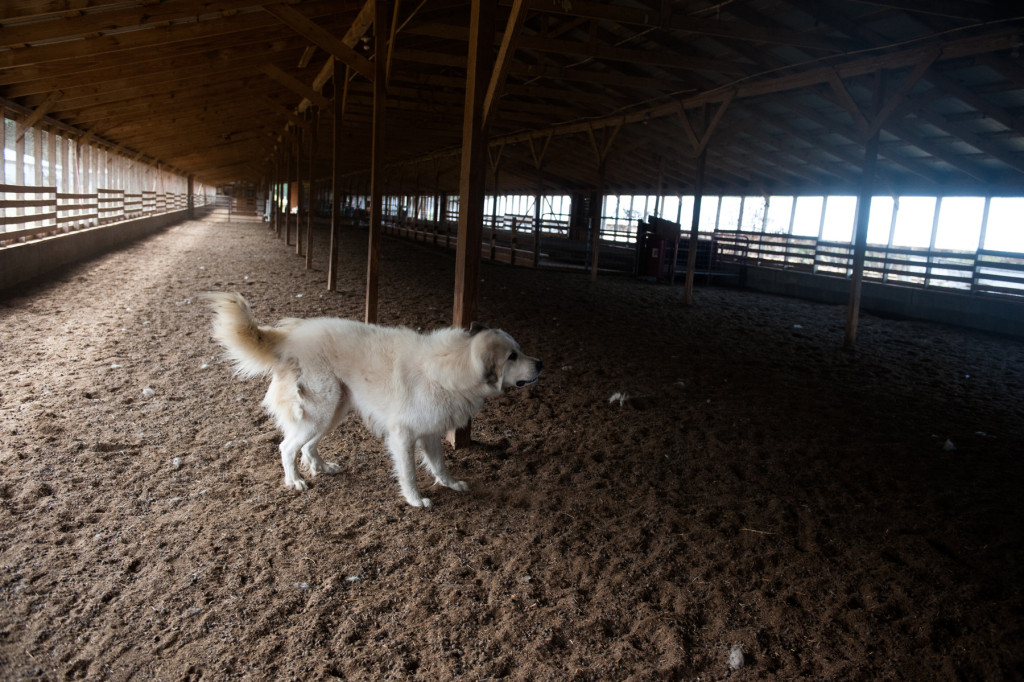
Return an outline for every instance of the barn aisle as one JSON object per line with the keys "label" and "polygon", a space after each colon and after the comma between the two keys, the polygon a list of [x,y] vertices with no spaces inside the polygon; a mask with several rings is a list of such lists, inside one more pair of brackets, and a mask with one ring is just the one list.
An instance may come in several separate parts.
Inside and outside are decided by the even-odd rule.
{"label": "barn aisle", "polygon": [[[694,309],[680,306],[681,290],[616,278],[599,279],[484,264],[479,320],[510,332],[546,365],[540,382],[489,402],[474,425],[473,446],[448,455],[451,470],[472,485],[468,494],[432,489],[432,512],[407,507],[397,493],[383,446],[352,420],[320,446],[344,470],[301,494],[283,489],[275,429],[259,409],[265,382],[235,380],[209,337],[209,315],[196,297],[202,290],[241,290],[261,320],[326,314],[362,318],[366,232],[343,234],[339,292],[326,292],[325,235],[318,231],[312,271],[262,223],[213,218],[181,224],[126,249],[61,272],[53,281],[0,296],[0,669],[4,678],[191,679],[249,675],[270,679],[728,679],[1006,679],[1024,674],[1021,585],[1024,424],[1024,343],[940,326],[863,316],[855,354],[841,351],[844,309],[725,289],[697,289]],[[385,239],[382,256],[380,322],[430,330],[450,322],[454,259],[430,248]]]}

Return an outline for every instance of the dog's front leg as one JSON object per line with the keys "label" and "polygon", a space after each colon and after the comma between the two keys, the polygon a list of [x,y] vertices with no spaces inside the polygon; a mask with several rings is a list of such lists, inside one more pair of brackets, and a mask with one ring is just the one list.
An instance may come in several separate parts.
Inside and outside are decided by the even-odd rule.
{"label": "dog's front leg", "polygon": [[400,485],[401,491],[407,502],[412,506],[428,508],[432,506],[431,500],[421,496],[416,484],[415,476],[416,472],[415,465],[415,439],[402,428],[391,428],[388,439],[388,445],[395,467],[395,473]]}
{"label": "dog's front leg", "polygon": [[457,491],[466,491],[470,488],[465,481],[456,481],[447,470],[444,458],[440,436],[429,436],[420,439],[418,442],[424,454],[424,460],[428,468],[435,477],[435,482]]}

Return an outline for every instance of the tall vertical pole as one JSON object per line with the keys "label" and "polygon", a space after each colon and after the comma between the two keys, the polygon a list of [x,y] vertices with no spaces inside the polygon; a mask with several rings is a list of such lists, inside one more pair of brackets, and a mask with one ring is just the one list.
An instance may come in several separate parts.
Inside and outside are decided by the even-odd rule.
{"label": "tall vertical pole", "polygon": [[856,225],[854,245],[854,256],[844,340],[844,348],[854,349],[859,318],[868,228],[879,140],[877,131],[866,143],[864,163],[856,210]]}
{"label": "tall vertical pole", "polygon": [[602,159],[599,163],[598,174],[598,188],[591,194],[590,209],[590,246],[591,252],[590,275],[590,281],[596,281],[598,270],[600,250],[600,234],[606,172],[606,164]]}
{"label": "tall vertical pole", "polygon": [[306,234],[305,269],[312,270],[313,250],[312,246],[314,215],[314,163],[315,147],[319,118],[318,111],[311,109],[310,121],[308,170],[309,191],[308,200]]}
{"label": "tall vertical pole", "polygon": [[188,211],[187,215],[190,220],[194,219],[195,215],[194,194],[194,186],[195,176],[190,174],[187,178],[187,203]]}
{"label": "tall vertical pole", "polygon": [[[866,142],[861,182],[857,202],[853,270],[851,278],[850,293],[844,340],[844,348],[852,350],[855,344],[861,301],[861,295],[871,203],[873,192],[879,142],[879,133],[877,129]],[[879,70],[876,74],[872,110],[872,119],[881,108],[884,89],[883,72]]]}
{"label": "tall vertical pole", "polygon": [[534,267],[539,267],[541,249],[541,237],[542,205],[544,185],[543,182],[543,175],[539,167],[537,169],[537,192],[535,201],[533,263]]}
{"label": "tall vertical pole", "polygon": [[370,188],[371,203],[368,248],[367,280],[365,322],[376,323],[378,318],[379,274],[380,249],[382,236],[382,222],[384,169],[384,128],[386,97],[386,71],[387,47],[386,43],[389,32],[385,22],[389,14],[387,0],[376,0],[374,19],[374,60],[372,155],[372,164]]}
{"label": "tall vertical pole", "polygon": [[[453,325],[468,329],[475,317],[478,299],[485,179],[487,167],[486,150],[487,143],[483,104],[489,83],[493,54],[496,2],[473,2],[471,6],[470,30],[459,187],[460,193],[453,318]],[[448,435],[455,448],[469,445],[471,426],[467,426]]]}
{"label": "tall vertical pole", "polygon": [[305,115],[303,119],[307,127],[300,128],[297,132],[295,141],[296,159],[296,192],[295,192],[297,208],[296,215],[296,235],[295,239],[296,255],[302,256],[303,252],[303,243],[302,228],[304,223],[305,215],[303,200],[303,175],[302,171],[303,149],[303,142],[308,133],[308,121]]}
{"label": "tall vertical pole", "polygon": [[[693,305],[693,290],[699,241],[699,226],[706,162],[706,149],[697,156],[695,179],[694,202],[689,240],[686,275],[684,289],[684,305]],[[674,261],[672,265],[674,271],[675,265]]]}
{"label": "tall vertical pole", "polygon": [[[345,97],[347,90],[349,67],[345,68],[344,72],[340,73],[340,64],[335,60],[334,93],[334,105],[332,121],[332,170],[331,193],[331,225],[328,266],[328,290],[337,291],[337,279],[338,257],[341,221],[341,204],[340,200],[341,188],[340,166],[341,154],[341,139],[344,113]],[[343,80],[339,84],[339,74]]]}

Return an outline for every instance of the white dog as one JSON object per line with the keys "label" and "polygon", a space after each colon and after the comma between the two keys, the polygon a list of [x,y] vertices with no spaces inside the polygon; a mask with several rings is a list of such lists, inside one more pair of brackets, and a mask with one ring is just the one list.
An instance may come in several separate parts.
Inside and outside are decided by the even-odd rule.
{"label": "white dog", "polygon": [[441,440],[448,431],[466,426],[488,397],[499,395],[507,385],[522,386],[537,381],[543,362],[522,354],[516,342],[506,332],[474,326],[470,333],[453,327],[422,335],[405,328],[390,328],[337,318],[285,319],[273,327],[259,326],[244,298],[240,294],[216,292],[203,295],[214,310],[213,333],[242,377],[273,376],[263,404],[285,436],[280,446],[286,486],[301,491],[308,487],[298,471],[296,457],[299,449],[311,475],[337,473],[341,468],[318,457],[317,443],[354,408],[369,428],[381,438],[386,437],[402,493],[409,505],[431,507],[431,501],[420,494],[415,481],[415,452],[420,450],[424,462],[439,483],[460,492],[468,489],[466,482],[454,480],[445,466]]}

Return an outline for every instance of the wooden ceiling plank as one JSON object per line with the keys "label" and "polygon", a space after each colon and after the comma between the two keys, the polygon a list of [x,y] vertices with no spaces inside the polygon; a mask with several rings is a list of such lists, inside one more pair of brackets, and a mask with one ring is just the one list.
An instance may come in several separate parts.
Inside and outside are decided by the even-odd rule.
{"label": "wooden ceiling plank", "polygon": [[253,0],[167,0],[158,4],[115,9],[79,14],[70,18],[58,17],[46,20],[0,26],[0,47],[14,47],[91,35],[99,35],[131,29],[142,29],[154,26],[164,26],[174,21],[192,20],[201,15],[236,12],[258,3]]}
{"label": "wooden ceiling plank", "polygon": [[589,18],[643,26],[767,44],[806,48],[829,53],[843,52],[851,47],[848,42],[814,34],[775,28],[765,29],[738,22],[707,19],[681,13],[670,14],[666,17],[664,11],[660,15],[645,9],[578,0],[567,2],[560,0],[531,0],[530,9],[555,14]]}
{"label": "wooden ceiling plank", "polygon": [[8,21],[13,19],[42,18],[50,17],[52,15],[65,16],[70,12],[76,12],[103,7],[109,5],[123,4],[123,0],[9,0],[0,6],[0,22]]}
{"label": "wooden ceiling plank", "polygon": [[[277,27],[280,21],[263,11],[235,14],[221,18],[160,26],[141,31],[134,31],[106,36],[93,36],[82,39],[0,51],[0,69],[11,68],[69,59],[88,59],[99,55],[141,48],[153,48],[204,39],[224,39],[238,33]],[[337,4],[332,0],[319,0],[315,2],[302,3],[307,17],[334,17],[337,13]]]}
{"label": "wooden ceiling plank", "polygon": [[703,71],[733,76],[749,76],[753,69],[749,66],[719,60],[687,56],[672,52],[657,53],[649,50],[621,48],[602,44],[549,39],[539,36],[524,35],[519,38],[520,49],[579,57],[587,57],[597,59],[660,67],[665,69],[674,70]]}
{"label": "wooden ceiling plank", "polygon": [[[70,84],[76,87],[108,83],[131,78],[150,82],[163,74],[194,70],[232,62],[247,61],[251,63],[257,59],[265,59],[268,54],[289,54],[295,48],[280,41],[257,40],[249,44],[234,46],[229,50],[211,47],[207,44],[204,49],[170,56],[146,50],[135,50],[130,54],[121,52],[116,58],[108,56],[106,65],[96,68],[87,66],[75,67],[76,60],[64,60],[46,65],[6,70],[0,78],[0,87],[7,86],[4,90],[9,98],[25,97],[59,88],[67,88]],[[36,72],[29,78],[19,75],[18,71],[31,71]],[[4,76],[8,76],[11,80],[5,81]]]}

